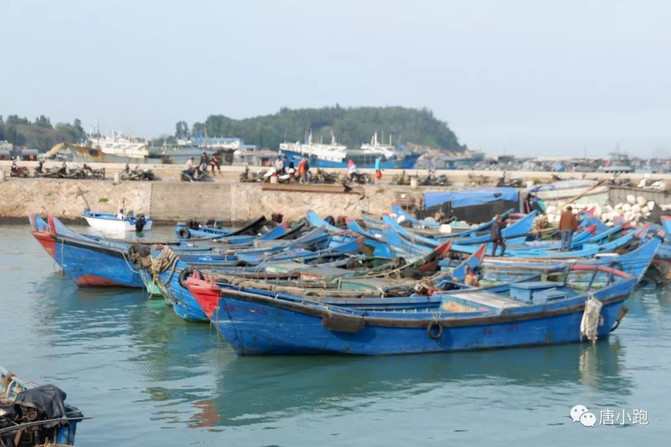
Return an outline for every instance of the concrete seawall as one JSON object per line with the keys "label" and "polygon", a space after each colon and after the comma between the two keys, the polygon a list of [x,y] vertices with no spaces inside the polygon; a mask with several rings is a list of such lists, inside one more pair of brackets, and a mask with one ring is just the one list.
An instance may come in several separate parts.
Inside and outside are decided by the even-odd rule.
{"label": "concrete seawall", "polygon": [[125,201],[125,208],[150,215],[157,221],[169,223],[195,218],[200,220],[213,219],[231,223],[245,222],[264,214],[268,216],[273,212],[282,213],[286,219],[299,219],[309,208],[322,215],[345,216],[360,216],[361,210],[379,214],[388,211],[390,203],[397,199],[397,194],[404,196],[410,187],[394,186],[366,186],[364,196],[357,194],[335,194],[271,191],[262,191],[260,184],[242,183],[123,182],[117,185],[110,181],[46,179],[11,179],[0,184],[0,218],[24,219],[32,212],[55,215],[68,220],[78,218],[87,205],[93,210],[114,213]]}
{"label": "concrete seawall", "polygon": [[[364,195],[273,191],[262,191],[259,183],[239,183],[238,178],[244,166],[222,166],[222,175],[214,176],[211,182],[187,183],[178,181],[182,166],[168,165],[143,165],[153,170],[161,180],[152,182],[127,181],[116,184],[110,179],[124,168],[122,164],[90,164],[95,167],[105,167],[107,180],[79,180],[32,178],[21,179],[9,177],[10,161],[1,161],[0,169],[4,171],[5,181],[0,183],[0,218],[23,220],[32,212],[53,214],[65,219],[78,219],[87,202],[92,211],[115,212],[125,199],[125,208],[150,215],[159,222],[170,223],[195,218],[200,220],[213,219],[235,224],[275,212],[282,213],[286,219],[297,219],[303,216],[306,210],[311,209],[322,215],[360,217],[361,210],[377,214],[388,212],[390,204],[394,201],[419,203],[424,190],[467,189],[493,185],[501,175],[502,171],[440,171],[435,174],[445,173],[452,184],[451,187],[421,187],[397,186],[392,179],[402,171],[385,170],[381,184],[363,186]],[[553,172],[508,172],[509,177],[520,177],[526,182],[549,182]],[[426,176],[426,170],[406,170],[406,175]],[[609,178],[608,174],[587,174],[587,178]],[[28,166],[33,171],[36,162],[21,162],[20,166]],[[671,174],[654,174],[655,178],[671,179]],[[576,173],[561,173],[561,177],[581,177]],[[627,174],[636,181],[645,174]],[[51,161],[47,166],[60,164]],[[251,167],[252,172],[261,168]]]}

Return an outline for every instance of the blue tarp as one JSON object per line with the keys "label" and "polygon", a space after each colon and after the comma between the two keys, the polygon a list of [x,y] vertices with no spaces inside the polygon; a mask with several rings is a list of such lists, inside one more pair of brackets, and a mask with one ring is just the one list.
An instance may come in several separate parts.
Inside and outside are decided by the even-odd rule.
{"label": "blue tarp", "polygon": [[452,202],[452,208],[483,204],[499,201],[518,201],[518,193],[516,189],[511,187],[502,187],[500,188],[493,188],[459,191],[430,191],[424,193],[425,207],[427,208],[447,202]]}

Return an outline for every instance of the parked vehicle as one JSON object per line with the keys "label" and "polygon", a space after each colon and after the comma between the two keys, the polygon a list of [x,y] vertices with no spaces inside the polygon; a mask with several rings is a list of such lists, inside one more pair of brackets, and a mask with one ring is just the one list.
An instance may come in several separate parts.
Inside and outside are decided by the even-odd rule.
{"label": "parked vehicle", "polygon": [[144,181],[151,181],[155,179],[155,175],[151,169],[140,169],[138,164],[133,170],[130,170],[129,166],[130,165],[126,164],[125,169],[121,172],[120,177],[121,180]]}
{"label": "parked vehicle", "polygon": [[101,180],[105,178],[105,168],[98,169],[94,169],[90,166],[88,164],[84,163],[82,167],[82,172],[84,172],[84,178],[91,179],[101,179]]}
{"label": "parked vehicle", "polygon": [[433,169],[429,169],[426,176],[418,181],[418,184],[424,186],[444,186],[448,185],[448,180],[446,175],[442,174],[438,176],[435,175],[435,171]]}
{"label": "parked vehicle", "polygon": [[183,170],[180,177],[182,181],[190,182],[201,181],[205,181],[208,177],[207,172],[199,169],[192,170]]}
{"label": "parked vehicle", "polygon": [[275,168],[271,168],[263,174],[263,182],[270,182],[272,177],[276,175],[278,183],[296,183],[295,173],[295,169],[288,169],[285,174],[278,174]]}
{"label": "parked vehicle", "polygon": [[246,166],[244,171],[240,174],[239,181],[243,183],[254,182],[263,182],[264,178],[265,170],[258,171],[255,173],[250,173],[249,166]]}
{"label": "parked vehicle", "polygon": [[67,179],[84,179],[86,175],[82,169],[78,167],[70,168],[67,165],[65,161],[64,160],[59,172],[59,177]]}
{"label": "parked vehicle", "polygon": [[335,173],[330,173],[325,171],[318,167],[316,173],[312,177],[312,183],[326,183],[330,184],[338,182],[338,175]]}
{"label": "parked vehicle", "polygon": [[16,161],[13,161],[12,166],[11,164],[10,175],[12,177],[16,177],[23,178],[27,177],[29,172],[27,168],[22,166],[22,167],[17,166]]}
{"label": "parked vehicle", "polygon": [[59,173],[61,169],[56,167],[46,168],[44,166],[44,162],[40,160],[37,167],[35,168],[34,173],[35,177],[52,178],[59,178]]}
{"label": "parked vehicle", "polygon": [[349,183],[364,184],[372,183],[372,181],[369,175],[365,173],[357,172],[353,172],[349,174],[348,175],[347,180]]}

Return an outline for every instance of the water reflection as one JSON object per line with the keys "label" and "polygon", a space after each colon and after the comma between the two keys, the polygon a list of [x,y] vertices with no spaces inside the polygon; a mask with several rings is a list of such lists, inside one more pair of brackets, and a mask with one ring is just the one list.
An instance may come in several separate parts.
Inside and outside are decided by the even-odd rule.
{"label": "water reflection", "polygon": [[[36,377],[55,376],[74,395],[72,400],[96,418],[81,429],[110,436],[111,427],[138,425],[135,435],[159,428],[191,427],[195,429],[220,430],[271,421],[288,421],[292,415],[334,411],[341,414],[368,408],[374,403],[402,399],[441,390],[450,396],[449,405],[461,405],[469,399],[481,399],[485,406],[506,393],[523,392],[538,396],[538,403],[552,398],[555,394],[589,390],[613,400],[628,397],[638,384],[631,368],[651,367],[650,353],[670,338],[665,325],[671,309],[671,291],[644,290],[629,301],[630,312],[612,339],[598,343],[478,352],[390,357],[237,357],[209,325],[185,323],[161,302],[148,302],[144,291],[121,289],[78,289],[70,279],[54,272],[53,263],[37,244],[30,245],[28,232],[24,237],[9,237],[20,242],[10,257],[5,256],[0,272],[0,286],[15,293],[15,316],[4,316],[0,323],[11,329],[0,343],[4,356],[26,357],[15,364]],[[13,342],[26,344],[27,348],[10,350]],[[29,245],[28,252],[19,251],[21,244]],[[21,271],[21,281],[16,282],[15,271]]]}
{"label": "water reflection", "polygon": [[336,356],[331,357],[235,357],[229,349],[222,358],[216,382],[216,403],[221,424],[233,426],[272,421],[287,414],[304,413],[337,407],[341,411],[354,410],[366,399],[383,399],[387,396],[424,393],[439,387],[463,388],[467,387],[516,386],[545,388],[576,384],[587,385],[601,391],[627,393],[631,381],[619,373],[623,348],[617,343],[600,342],[595,345],[564,345],[551,347],[414,356],[362,358]]}

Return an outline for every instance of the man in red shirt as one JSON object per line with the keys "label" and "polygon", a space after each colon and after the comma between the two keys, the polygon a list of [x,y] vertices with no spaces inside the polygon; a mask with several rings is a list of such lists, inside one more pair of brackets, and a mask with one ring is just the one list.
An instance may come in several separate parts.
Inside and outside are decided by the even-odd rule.
{"label": "man in red shirt", "polygon": [[572,206],[567,206],[565,211],[561,215],[559,225],[560,234],[561,238],[561,250],[565,250],[567,251],[571,249],[573,232],[578,229],[578,224],[575,216],[572,211]]}

